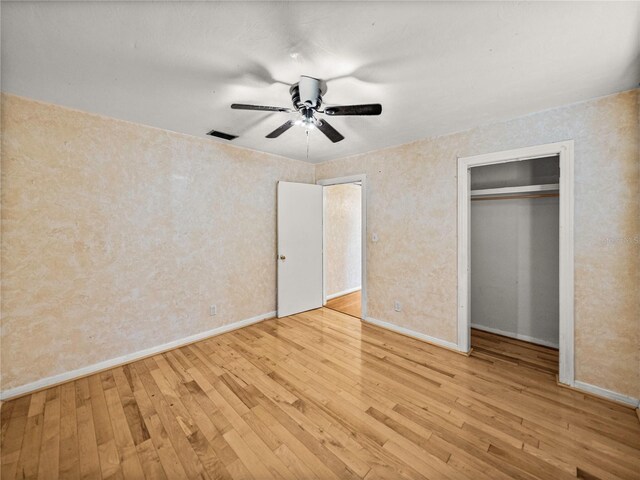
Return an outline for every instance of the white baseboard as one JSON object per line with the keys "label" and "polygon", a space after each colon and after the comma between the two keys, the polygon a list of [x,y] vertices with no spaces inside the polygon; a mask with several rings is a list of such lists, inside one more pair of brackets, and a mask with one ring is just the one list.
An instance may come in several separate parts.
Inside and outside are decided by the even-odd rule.
{"label": "white baseboard", "polygon": [[468,353],[465,351],[460,349],[456,343],[450,342],[402,327],[395,325],[391,323],[370,317],[366,317],[364,321],[388,330],[421,340],[431,344],[449,349],[457,352]]}
{"label": "white baseboard", "polygon": [[640,408],[640,399],[629,396],[600,387],[576,380],[573,386],[576,389],[601,397],[625,404],[635,408]]}
{"label": "white baseboard", "polygon": [[20,386],[0,392],[0,400],[3,401],[39,390],[57,385],[125,364],[160,353],[180,347],[211,337],[239,329],[264,320],[275,317],[276,312],[274,311],[218,327],[210,330],[135,352],[63,373],[48,377]]}
{"label": "white baseboard", "polygon": [[330,300],[334,298],[335,298],[359,291],[360,291],[362,287],[358,286],[359,287],[356,287],[339,292],[329,295],[327,295],[326,300]]}
{"label": "white baseboard", "polygon": [[521,334],[505,331],[491,327],[486,326],[473,323],[471,323],[471,328],[472,328],[512,338],[528,342],[557,349],[559,348],[559,344],[529,336]]}

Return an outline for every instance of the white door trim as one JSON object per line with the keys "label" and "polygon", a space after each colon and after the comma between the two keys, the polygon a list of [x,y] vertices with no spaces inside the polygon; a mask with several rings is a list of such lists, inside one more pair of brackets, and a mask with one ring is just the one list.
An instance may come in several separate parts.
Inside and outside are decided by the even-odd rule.
{"label": "white door trim", "polygon": [[574,357],[574,140],[560,142],[480,155],[458,158],[458,336],[457,340],[459,349],[466,352],[470,351],[470,278],[469,273],[470,263],[470,168],[479,166],[534,159],[558,155],[560,160],[559,251],[560,255],[559,276],[559,287],[560,323],[559,330],[560,358],[559,381],[564,384],[574,386],[575,382]]}
{"label": "white door trim", "polygon": [[[359,174],[355,175],[329,179],[323,179],[316,182],[319,185],[326,186],[361,182],[361,213],[362,217],[361,224],[362,231],[361,236],[361,287],[362,291],[361,296],[361,318],[366,318],[367,310],[367,286],[366,264],[367,253],[366,246],[367,242],[366,211],[367,186],[366,181],[366,174]],[[326,290],[326,273],[327,269],[326,260],[327,256],[323,254],[323,294],[324,304],[326,304],[327,297]],[[324,214],[323,217],[323,246],[327,244],[324,239]]]}

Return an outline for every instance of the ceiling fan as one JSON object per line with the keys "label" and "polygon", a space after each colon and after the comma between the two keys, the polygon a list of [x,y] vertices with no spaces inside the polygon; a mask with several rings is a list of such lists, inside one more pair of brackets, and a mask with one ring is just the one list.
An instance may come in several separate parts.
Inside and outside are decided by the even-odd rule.
{"label": "ceiling fan", "polygon": [[289,91],[294,108],[240,104],[233,103],[231,109],[291,113],[300,113],[299,119],[289,120],[266,136],[266,138],[276,138],[295,125],[303,126],[307,131],[316,128],[329,138],[334,143],[341,141],[345,138],[325,120],[317,118],[316,114],[322,114],[330,116],[351,116],[355,115],[362,116],[380,115],[383,107],[379,104],[374,104],[339,106],[329,106],[322,109],[322,96],[326,93],[327,87],[325,82],[319,79],[303,75],[298,83],[292,85]]}

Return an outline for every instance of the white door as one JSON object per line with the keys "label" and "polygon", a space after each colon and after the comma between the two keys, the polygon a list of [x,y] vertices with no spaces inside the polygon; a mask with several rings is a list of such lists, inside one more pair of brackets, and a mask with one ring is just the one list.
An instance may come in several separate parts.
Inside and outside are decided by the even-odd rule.
{"label": "white door", "polygon": [[319,185],[284,182],[279,182],[277,192],[277,225],[278,247],[277,292],[277,316],[281,317],[321,307],[323,302],[323,246],[322,242],[323,236],[323,187]]}

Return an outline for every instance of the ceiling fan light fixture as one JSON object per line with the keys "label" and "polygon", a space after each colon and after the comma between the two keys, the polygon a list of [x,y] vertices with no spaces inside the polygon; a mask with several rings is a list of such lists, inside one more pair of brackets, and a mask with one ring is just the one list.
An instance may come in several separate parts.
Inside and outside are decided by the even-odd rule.
{"label": "ceiling fan light fixture", "polygon": [[309,117],[301,116],[299,119],[294,122],[294,125],[299,126],[300,126],[306,129],[311,130],[315,128],[315,120],[313,117]]}

